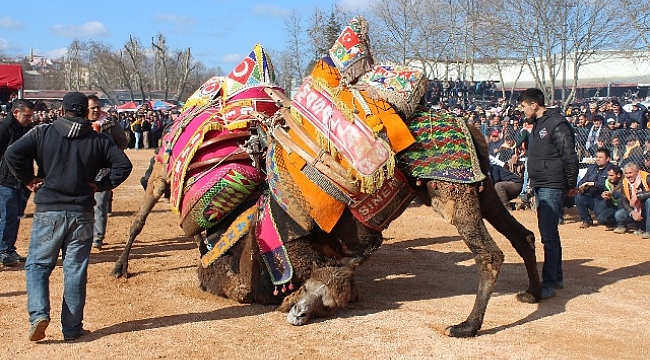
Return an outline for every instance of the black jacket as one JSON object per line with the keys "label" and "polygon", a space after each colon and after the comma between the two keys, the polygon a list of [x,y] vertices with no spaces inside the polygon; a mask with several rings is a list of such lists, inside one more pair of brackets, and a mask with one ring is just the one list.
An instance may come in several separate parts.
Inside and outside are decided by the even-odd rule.
{"label": "black jacket", "polygon": [[575,150],[574,135],[571,127],[559,110],[554,108],[548,108],[540,118],[536,119],[530,139],[527,165],[531,187],[536,187],[560,189],[571,189],[576,187],[578,172],[578,158]]}
{"label": "black jacket", "polygon": [[25,127],[20,126],[16,119],[13,116],[12,112],[9,112],[7,117],[0,122],[0,185],[12,188],[20,188],[22,184],[11,172],[4,158],[4,155],[7,148],[31,129],[31,126]]}
{"label": "black jacket", "polygon": [[[128,178],[133,166],[128,158],[107,135],[95,132],[87,119],[59,117],[51,124],[37,126],[9,147],[5,154],[5,158],[11,170],[22,183],[29,184],[34,178],[33,160],[36,160],[39,170],[39,177],[43,179],[43,186],[35,193],[34,200],[36,211],[69,210],[93,212],[94,200],[94,191],[90,184],[94,182],[100,191],[108,190],[116,187]],[[101,168],[110,168],[110,176],[106,176],[102,181],[94,181]]]}
{"label": "black jacket", "polygon": [[493,182],[495,184],[499,182],[507,181],[516,183],[521,184],[523,183],[523,179],[514,173],[508,170],[501,166],[492,164],[490,166],[490,175]]}

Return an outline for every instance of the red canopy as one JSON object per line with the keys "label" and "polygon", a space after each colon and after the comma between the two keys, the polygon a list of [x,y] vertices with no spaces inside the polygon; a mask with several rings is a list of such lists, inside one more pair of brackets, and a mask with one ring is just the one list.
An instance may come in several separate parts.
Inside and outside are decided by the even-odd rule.
{"label": "red canopy", "polygon": [[136,103],[132,101],[121,105],[117,107],[117,111],[119,112],[128,111],[136,111],[139,105]]}
{"label": "red canopy", "polygon": [[23,85],[23,81],[22,66],[17,64],[4,64],[0,66],[0,88],[6,87],[12,90],[18,91]]}

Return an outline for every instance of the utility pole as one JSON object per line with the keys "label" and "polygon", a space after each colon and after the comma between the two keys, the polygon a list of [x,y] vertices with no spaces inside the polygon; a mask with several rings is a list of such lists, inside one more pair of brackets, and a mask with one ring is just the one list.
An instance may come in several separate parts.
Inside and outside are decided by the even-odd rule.
{"label": "utility pole", "polygon": [[567,104],[565,104],[566,98],[566,80],[567,74],[566,70],[567,62],[567,40],[568,18],[568,12],[569,4],[566,3],[562,5],[564,12],[563,16],[563,20],[562,48],[562,89],[561,94],[563,106],[563,110],[567,108]]}

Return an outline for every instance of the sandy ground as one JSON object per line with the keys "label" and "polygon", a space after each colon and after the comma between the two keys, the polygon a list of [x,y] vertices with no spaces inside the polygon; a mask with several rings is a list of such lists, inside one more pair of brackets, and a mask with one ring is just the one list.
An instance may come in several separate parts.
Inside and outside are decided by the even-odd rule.
{"label": "sandy ground", "polygon": [[[28,326],[24,271],[22,267],[0,268],[0,334],[4,355],[11,359],[117,359],[128,358],[213,359],[276,359],[305,358],[350,359],[390,358],[409,359],[650,359],[650,264],[648,257],[650,242],[632,234],[616,235],[597,227],[583,230],[574,209],[568,210],[566,224],[560,227],[564,249],[565,289],[559,291],[557,297],[535,305],[516,302],[514,294],[527,286],[524,266],[507,241],[490,227],[490,231],[506,254],[506,260],[478,337],[469,339],[448,338],[443,333],[445,327],[465,319],[474,301],[477,278],[473,260],[455,229],[424,206],[412,206],[385,231],[385,244],[357,271],[363,299],[333,318],[316,320],[303,327],[294,327],[286,322],[285,315],[268,306],[243,305],[202,292],[198,287],[195,271],[199,253],[190,240],[184,239],[167,202],[162,200],[156,206],[132,251],[128,279],[113,279],[110,271],[127,238],[131,215],[137,208],[142,192],[139,182],[152,152],[127,150],[134,165],[134,173],[115,193],[113,216],[109,218],[107,245],[100,251],[92,250],[84,326],[93,332],[74,342],[64,342],[61,334],[60,313],[62,290],[62,268],[57,266],[51,277],[52,320],[45,340],[35,343],[27,340]],[[17,246],[21,254],[27,253],[31,219],[28,215],[21,225]],[[513,212],[518,219],[538,235],[534,214],[526,209]],[[538,245],[538,259],[543,255]],[[28,213],[34,210],[30,202]]]}

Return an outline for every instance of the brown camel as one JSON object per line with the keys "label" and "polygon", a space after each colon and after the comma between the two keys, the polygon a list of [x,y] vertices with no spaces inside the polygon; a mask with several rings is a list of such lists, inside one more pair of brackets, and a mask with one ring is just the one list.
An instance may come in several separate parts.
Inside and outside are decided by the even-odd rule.
{"label": "brown camel", "polygon": [[[456,227],[475,257],[478,267],[480,281],[475,304],[468,318],[463,323],[447,328],[447,335],[462,337],[474,336],[480,328],[488,301],[503,261],[503,254],[486,230],[483,219],[489,222],[508,239],[524,261],[529,279],[528,293],[539,299],[541,288],[534,249],[534,235],[519,223],[500,202],[488,176],[481,184],[461,184],[435,180],[427,181],[424,186],[417,186],[412,178],[411,183],[421,201],[435,210]],[[285,244],[295,266],[294,284],[304,286],[286,298],[280,309],[286,311],[290,309],[289,321],[294,324],[303,324],[313,315],[330,314],[336,309],[344,307],[349,300],[355,299],[352,280],[353,266],[341,262],[348,258],[355,258],[354,267],[377,249],[382,241],[381,234],[361,224],[347,211],[330,234],[317,228],[313,234]],[[214,294],[227,297],[240,302],[267,304],[279,304],[283,296],[273,296],[273,286],[267,276],[263,276],[263,263],[260,256],[250,258],[251,250],[259,255],[259,250],[253,237],[254,231],[250,231],[248,235],[238,242],[223,256],[206,268],[199,265],[198,273],[201,287]],[[166,173],[161,165],[156,163],[145,192],[144,200],[133,218],[127,245],[113,268],[113,276],[127,276],[128,256],[131,245],[143,227],[147,216],[168,185]],[[486,141],[477,129],[469,128],[478,151],[482,170],[486,172],[489,167]],[[205,244],[201,236],[195,236],[202,256],[206,253]],[[215,234],[223,232],[231,222],[224,221]],[[333,288],[328,284],[350,284]],[[330,298],[348,300],[344,301],[326,301]],[[343,289],[346,293],[336,293],[334,289]]]}
{"label": "brown camel", "polygon": [[[353,280],[354,269],[376,250],[382,242],[381,232],[362,224],[347,208],[330,231],[325,231],[316,226],[309,233],[293,237],[283,244],[294,267],[289,290],[294,286],[298,287],[298,291],[277,293],[276,288],[271,281],[255,237],[255,221],[250,221],[250,230],[225,253],[207,265],[200,263],[198,271],[200,285],[204,290],[242,302],[266,304],[281,304],[280,309],[289,312],[288,321],[296,326],[306,323],[311,316],[329,315],[357,298]],[[508,239],[524,261],[530,283],[526,292],[517,295],[520,300],[540,300],[541,285],[536,265],[533,233],[516,221],[499,200],[489,176],[480,182],[464,183],[422,178],[407,178],[409,185],[424,204],[430,206],[457,229],[475,258],[479,274],[479,284],[473,309],[465,321],[447,328],[446,333],[451,336],[460,337],[474,336],[481,327],[486,308],[503,261],[503,254],[486,229],[483,219],[489,222]],[[127,245],[115,265],[113,276],[127,276],[128,255],[133,242],[142,229],[148,213],[169,185],[168,175],[162,165],[156,163],[146,189],[145,198],[133,220]],[[469,131],[479,158],[481,171],[486,175],[489,169],[487,145],[484,138],[477,129],[470,127]],[[243,205],[208,231],[207,240],[211,243],[229,228],[237,215],[249,207]],[[290,228],[294,221],[270,195],[266,200],[274,210],[273,218],[278,228]],[[195,236],[202,258],[207,252],[206,243],[195,228],[186,231],[187,236]],[[273,98],[282,109],[269,119],[283,118],[288,122],[286,100]],[[305,160],[320,172],[324,164],[316,161],[327,156],[321,151],[318,159]],[[336,69],[323,67],[319,70],[336,80]],[[355,108],[356,112],[362,109],[367,117],[372,117],[371,109],[366,102],[366,107]],[[281,142],[276,131],[267,142],[277,141],[284,147],[288,142]],[[300,208],[297,204],[283,204],[291,209]],[[292,148],[301,158],[301,148]],[[330,175],[344,177],[339,171]],[[299,132],[298,127],[290,127],[292,131]],[[399,216],[398,210],[389,221]]]}

